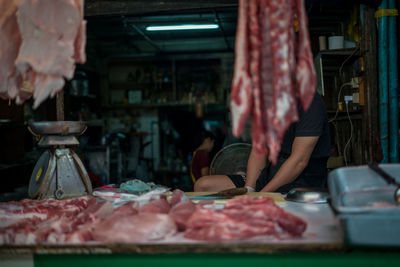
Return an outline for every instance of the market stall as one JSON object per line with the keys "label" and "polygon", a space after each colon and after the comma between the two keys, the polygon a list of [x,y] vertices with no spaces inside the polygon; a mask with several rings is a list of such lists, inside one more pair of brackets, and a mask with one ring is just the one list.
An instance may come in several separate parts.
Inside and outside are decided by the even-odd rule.
{"label": "market stall", "polygon": [[[160,264],[184,266],[188,264],[198,266],[208,265],[213,266],[219,266],[223,264],[238,266],[245,264],[257,264],[279,266],[290,264],[320,266],[320,265],[335,266],[339,264],[348,266],[355,265],[381,266],[383,262],[390,266],[396,266],[400,256],[396,247],[377,246],[373,247],[355,247],[346,243],[343,229],[328,204],[318,204],[302,203],[287,201],[280,194],[271,194],[276,203],[285,210],[292,212],[307,221],[308,227],[302,237],[280,240],[269,237],[261,237],[250,240],[246,240],[222,242],[205,242],[176,238],[172,238],[155,242],[115,244],[45,245],[29,246],[1,246],[1,259],[11,262],[34,263],[34,266],[49,266],[55,264],[65,266],[93,266],[97,265],[104,266],[110,264],[117,266],[125,266],[129,264],[155,266]],[[253,196],[268,196],[268,194],[252,193]],[[217,200],[220,205],[225,201]]]}
{"label": "market stall", "polygon": [[0,138],[0,241],[0,266],[185,266],[241,266],[245,265],[276,266],[398,266],[400,261],[400,238],[398,128],[397,21],[399,0],[345,2],[297,0],[156,1],[50,0],[15,0],[0,2]]}

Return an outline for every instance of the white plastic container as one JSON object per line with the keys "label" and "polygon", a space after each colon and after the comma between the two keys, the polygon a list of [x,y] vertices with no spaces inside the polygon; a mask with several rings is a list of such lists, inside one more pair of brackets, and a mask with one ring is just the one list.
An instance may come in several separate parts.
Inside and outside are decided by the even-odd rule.
{"label": "white plastic container", "polygon": [[344,47],[344,36],[332,36],[328,38],[329,49],[331,50],[334,49],[343,49]]}
{"label": "white plastic container", "polygon": [[328,50],[327,49],[327,40],[326,36],[319,36],[319,47],[320,51]]}

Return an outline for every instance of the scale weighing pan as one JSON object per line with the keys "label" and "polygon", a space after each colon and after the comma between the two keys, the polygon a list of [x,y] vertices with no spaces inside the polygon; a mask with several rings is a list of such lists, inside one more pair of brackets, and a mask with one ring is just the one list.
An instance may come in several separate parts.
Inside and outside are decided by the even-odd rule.
{"label": "scale weighing pan", "polygon": [[35,122],[29,123],[28,128],[35,136],[48,135],[80,135],[84,133],[87,127],[84,121],[42,121],[40,122]]}

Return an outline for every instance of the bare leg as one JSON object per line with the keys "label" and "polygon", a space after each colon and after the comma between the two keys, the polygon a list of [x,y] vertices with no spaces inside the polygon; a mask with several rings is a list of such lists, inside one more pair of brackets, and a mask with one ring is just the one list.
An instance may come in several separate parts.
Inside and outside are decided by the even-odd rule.
{"label": "bare leg", "polygon": [[197,192],[216,192],[236,187],[229,177],[225,175],[212,175],[208,176],[204,176],[197,180],[194,186],[194,191]]}

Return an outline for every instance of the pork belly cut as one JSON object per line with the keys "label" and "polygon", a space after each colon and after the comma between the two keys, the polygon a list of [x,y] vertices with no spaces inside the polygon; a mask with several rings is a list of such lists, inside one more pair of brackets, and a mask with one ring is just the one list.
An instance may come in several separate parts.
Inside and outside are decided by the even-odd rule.
{"label": "pork belly cut", "polygon": [[184,231],[188,226],[188,221],[189,219],[195,211],[196,209],[196,204],[194,204],[191,200],[187,200],[183,202],[181,202],[172,207],[169,213],[169,214],[174,221],[177,225],[177,226],[180,231]]}
{"label": "pork belly cut", "polygon": [[139,207],[137,202],[128,202],[124,204],[113,210],[115,211],[112,212],[112,216],[117,216],[115,217],[129,215],[134,215],[138,213],[138,211]]}
{"label": "pork belly cut", "polygon": [[106,243],[128,243],[152,241],[161,239],[174,234],[177,230],[174,222],[167,214],[144,213],[137,215],[131,215],[118,218],[107,219],[96,225],[96,226],[92,234],[94,240]]}
{"label": "pork belly cut", "polygon": [[159,199],[153,200],[146,204],[141,207],[140,212],[141,213],[147,212],[154,213],[161,213],[168,214],[170,210],[170,206],[166,199],[160,198],[162,199]]}
{"label": "pork belly cut", "polygon": [[[238,19],[235,46],[235,60],[234,75],[232,80],[230,104],[232,121],[232,131],[235,136],[239,137],[249,116],[251,116],[252,128],[252,139],[253,147],[258,155],[268,155],[268,159],[275,164],[281,148],[281,143],[285,133],[290,124],[298,120],[297,100],[299,97],[304,109],[308,108],[313,98],[316,85],[316,77],[313,62],[307,25],[307,18],[303,0],[239,0]],[[295,19],[297,19],[299,30],[296,39],[295,28]]]}
{"label": "pork belly cut", "polygon": [[[113,206],[109,202],[99,201],[95,198],[88,196],[63,200],[46,199],[48,200],[36,200],[26,199],[18,202],[14,201],[0,204],[0,244],[35,244],[68,242],[68,236],[72,233],[76,232],[81,233],[83,230],[92,229],[94,224],[98,222],[101,218],[109,217],[113,210]],[[81,228],[85,225],[85,229]]]}
{"label": "pork belly cut", "polygon": [[[237,203],[233,206],[229,206],[222,211],[225,215],[238,221],[244,221],[254,226],[262,226],[269,222],[273,222],[277,224],[283,231],[288,233],[294,236],[299,236],[306,230],[307,224],[304,220],[292,214],[287,212],[275,204],[271,198],[267,201],[258,202],[251,200],[246,196],[242,196],[235,199],[235,203]],[[238,202],[244,202],[241,206],[238,205]]]}
{"label": "pork belly cut", "polygon": [[254,225],[250,224],[245,220],[236,220],[217,210],[202,208],[198,208],[195,213],[191,216],[188,223],[188,227],[184,234],[185,238],[208,241],[224,241],[245,239],[261,235],[271,235],[276,233],[276,223],[267,220],[263,225]]}
{"label": "pork belly cut", "polygon": [[191,239],[216,242],[223,241],[247,239],[258,236],[269,236],[280,239],[287,237],[294,237],[301,236],[306,229],[307,223],[299,217],[285,211],[276,205],[272,199],[268,198],[250,198],[246,196],[230,199],[222,210],[215,210],[198,206],[196,208],[185,225],[186,229],[184,233],[184,237]]}
{"label": "pork belly cut", "polygon": [[188,200],[190,200],[189,199],[185,193],[182,190],[176,189],[174,191],[173,189],[172,195],[170,201],[170,206],[173,207],[179,203],[184,202]]}

